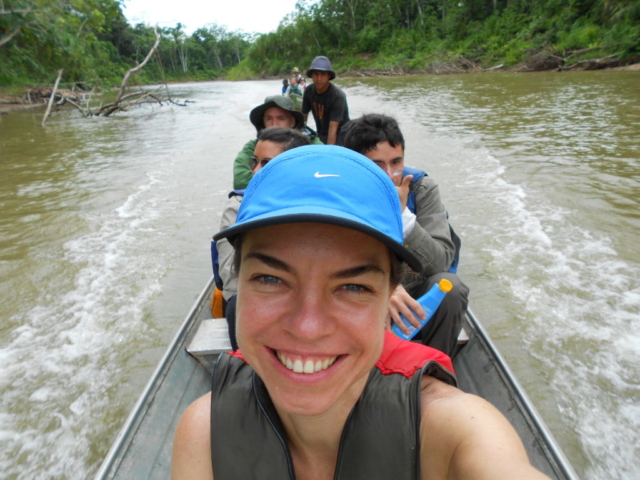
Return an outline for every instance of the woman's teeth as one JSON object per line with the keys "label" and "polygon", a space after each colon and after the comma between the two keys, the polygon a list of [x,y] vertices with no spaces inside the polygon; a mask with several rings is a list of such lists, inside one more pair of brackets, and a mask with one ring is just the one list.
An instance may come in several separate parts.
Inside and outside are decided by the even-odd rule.
{"label": "woman's teeth", "polygon": [[304,361],[300,359],[293,360],[278,352],[276,352],[277,357],[284,366],[296,373],[312,374],[326,369],[334,363],[337,357],[328,358],[324,360],[320,360],[314,361],[309,359]]}

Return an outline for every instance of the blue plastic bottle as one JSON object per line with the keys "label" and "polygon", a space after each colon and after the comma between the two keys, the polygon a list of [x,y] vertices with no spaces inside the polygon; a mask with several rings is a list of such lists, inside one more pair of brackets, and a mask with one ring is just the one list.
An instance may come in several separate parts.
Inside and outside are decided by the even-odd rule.
{"label": "blue plastic bottle", "polygon": [[444,297],[453,287],[452,283],[449,280],[443,279],[440,282],[432,286],[433,287],[417,300],[420,303],[424,310],[426,315],[426,319],[422,320],[413,312],[415,317],[420,320],[420,327],[416,328],[401,314],[401,318],[410,331],[409,335],[405,335],[399,327],[394,323],[392,330],[397,336],[405,340],[409,340],[413,338],[428,322],[441,303]]}

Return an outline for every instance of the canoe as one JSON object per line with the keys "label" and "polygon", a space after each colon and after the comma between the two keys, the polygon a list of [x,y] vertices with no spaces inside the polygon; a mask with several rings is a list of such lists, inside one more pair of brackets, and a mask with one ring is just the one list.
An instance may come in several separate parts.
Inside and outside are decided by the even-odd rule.
{"label": "canoe", "polygon": [[[190,403],[210,390],[212,370],[218,355],[230,349],[226,321],[222,319],[211,319],[209,304],[214,285],[213,277],[201,293],[156,369],[96,475],[96,480],[111,479],[165,479],[169,477],[173,437],[180,416]],[[578,480],[578,477],[557,443],[509,368],[470,309],[466,316],[465,331],[468,337],[462,344],[453,361],[460,387],[464,391],[481,396],[498,408],[513,425],[523,442],[532,464],[551,478],[561,480]]]}

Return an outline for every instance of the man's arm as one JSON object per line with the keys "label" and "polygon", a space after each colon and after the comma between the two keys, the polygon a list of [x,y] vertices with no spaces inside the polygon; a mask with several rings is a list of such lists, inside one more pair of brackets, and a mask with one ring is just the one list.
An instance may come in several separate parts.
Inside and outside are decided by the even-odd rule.
{"label": "man's arm", "polygon": [[493,406],[479,397],[465,393],[426,375],[422,380],[421,415],[421,480],[493,480],[497,479],[548,480],[546,476],[532,467],[519,437],[505,417]]}
{"label": "man's arm", "polygon": [[336,145],[338,128],[340,122],[338,121],[330,121],[329,126],[327,142],[328,145]]}
{"label": "man's arm", "polygon": [[303,91],[303,97],[301,109],[301,113],[303,114],[305,122],[306,124],[308,113],[311,111],[312,105],[311,99],[312,89],[313,88],[309,87]]}
{"label": "man's arm", "polygon": [[190,405],[180,419],[174,439],[171,463],[171,480],[213,480],[213,472],[211,458],[210,429],[210,416],[211,394],[208,393]]}
{"label": "man's arm", "polygon": [[446,272],[451,264],[455,251],[455,246],[451,238],[446,210],[441,200],[437,184],[428,177],[424,177],[415,189],[416,197],[416,222],[411,232],[405,237],[404,242],[408,247],[420,260],[424,268],[422,274],[427,277],[438,273]]}
{"label": "man's arm", "polygon": [[250,159],[253,154],[257,142],[256,138],[246,143],[238,154],[234,162],[234,174],[233,189],[245,189],[252,177],[252,173],[250,163]]}
{"label": "man's arm", "polygon": [[341,121],[345,120],[345,113],[347,110],[347,105],[346,96],[343,91],[336,86],[332,84],[330,88],[331,97],[329,102],[326,106],[328,113],[329,126],[328,133],[327,143],[335,145],[337,140],[337,134],[339,125]]}

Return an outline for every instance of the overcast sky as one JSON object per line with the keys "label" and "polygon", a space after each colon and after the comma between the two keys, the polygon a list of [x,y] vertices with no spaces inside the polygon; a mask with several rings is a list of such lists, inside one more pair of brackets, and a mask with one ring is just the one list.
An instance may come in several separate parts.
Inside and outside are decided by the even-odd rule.
{"label": "overcast sky", "polygon": [[171,27],[179,22],[186,26],[186,32],[191,33],[198,28],[210,23],[227,26],[229,31],[242,30],[249,32],[267,33],[276,30],[281,19],[286,15],[295,11],[296,0],[149,0],[123,0],[123,12],[130,24],[145,23],[153,25],[157,24],[162,27]]}

